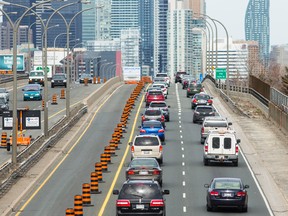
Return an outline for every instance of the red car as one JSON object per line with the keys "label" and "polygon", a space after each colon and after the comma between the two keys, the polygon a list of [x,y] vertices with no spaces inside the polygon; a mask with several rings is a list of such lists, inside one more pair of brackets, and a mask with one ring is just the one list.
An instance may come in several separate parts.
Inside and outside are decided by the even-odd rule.
{"label": "red car", "polygon": [[160,90],[151,90],[153,91],[149,91],[146,99],[146,107],[148,107],[152,101],[165,101],[165,97],[162,91]]}

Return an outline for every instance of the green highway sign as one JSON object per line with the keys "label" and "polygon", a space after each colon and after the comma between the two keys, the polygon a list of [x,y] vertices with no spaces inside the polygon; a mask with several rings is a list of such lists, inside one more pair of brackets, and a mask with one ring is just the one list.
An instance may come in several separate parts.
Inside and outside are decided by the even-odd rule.
{"label": "green highway sign", "polygon": [[216,79],[224,79],[225,80],[227,76],[226,68],[216,68]]}

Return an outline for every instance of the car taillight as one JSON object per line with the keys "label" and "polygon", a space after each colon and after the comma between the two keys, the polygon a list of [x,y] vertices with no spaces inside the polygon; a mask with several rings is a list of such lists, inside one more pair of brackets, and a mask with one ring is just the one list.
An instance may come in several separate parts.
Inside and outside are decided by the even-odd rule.
{"label": "car taillight", "polygon": [[145,121],[145,116],[142,116],[142,121]]}
{"label": "car taillight", "polygon": [[163,114],[161,117],[161,121],[165,121],[165,118]]}
{"label": "car taillight", "polygon": [[164,201],[162,199],[159,199],[155,200],[151,200],[150,205],[150,207],[163,207],[164,205]]}
{"label": "car taillight", "polygon": [[159,148],[159,152],[162,152],[163,151],[163,147],[162,144]]}
{"label": "car taillight", "polygon": [[141,128],[140,133],[146,133],[146,130],[142,129]]}
{"label": "car taillight", "polygon": [[212,196],[219,196],[219,192],[215,191],[211,191],[210,194]]}
{"label": "car taillight", "polygon": [[130,201],[128,200],[117,200],[116,202],[116,206],[119,207],[130,207]]}
{"label": "car taillight", "polygon": [[201,128],[201,133],[204,133],[204,127]]}
{"label": "car taillight", "polygon": [[242,191],[238,192],[237,192],[236,196],[241,197],[242,197],[246,196],[246,192]]}
{"label": "car taillight", "polygon": [[151,174],[156,175],[160,175],[161,172],[158,170],[153,170],[153,173]]}
{"label": "car taillight", "polygon": [[204,151],[207,152],[208,152],[208,145],[205,145],[204,147]]}
{"label": "car taillight", "polygon": [[190,88],[188,88],[187,91],[190,91]]}
{"label": "car taillight", "polygon": [[199,112],[195,111],[194,113],[198,115],[201,114]]}
{"label": "car taillight", "polygon": [[193,99],[193,101],[191,102],[196,103],[197,101],[197,99]]}
{"label": "car taillight", "polygon": [[214,102],[210,99],[206,101],[210,104],[211,104]]}
{"label": "car taillight", "polygon": [[131,146],[131,152],[134,152],[135,151],[134,146]]}
{"label": "car taillight", "polygon": [[237,144],[235,147],[236,154],[237,153],[239,153],[239,148]]}
{"label": "car taillight", "polygon": [[164,133],[164,129],[161,129],[157,131],[160,133]]}
{"label": "car taillight", "polygon": [[130,170],[126,173],[129,175],[134,175],[136,173],[132,170]]}

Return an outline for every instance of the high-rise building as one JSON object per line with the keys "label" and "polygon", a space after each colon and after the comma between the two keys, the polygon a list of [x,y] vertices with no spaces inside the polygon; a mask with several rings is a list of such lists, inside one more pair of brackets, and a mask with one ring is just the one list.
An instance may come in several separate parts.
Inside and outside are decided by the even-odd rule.
{"label": "high-rise building", "polygon": [[[56,47],[67,47],[66,35],[64,34],[55,41],[55,39],[59,34],[68,32],[64,21],[62,17],[56,13],[51,19],[49,19],[54,12],[54,11],[67,4],[67,2],[56,2],[56,1],[44,6],[40,6],[37,9],[37,13],[40,14],[42,19],[46,19],[46,21],[50,20],[48,29],[50,27],[52,27],[48,30],[47,43],[48,47],[53,47],[55,42]],[[82,42],[82,14],[79,14],[74,20],[70,26],[69,46],[72,47],[77,43]],[[65,19],[68,24],[72,19],[82,8],[82,4],[78,3],[63,8],[59,11]],[[36,34],[37,34],[36,43],[37,47],[42,47],[42,38],[43,32],[40,21],[37,25]],[[70,0],[69,3],[78,2],[78,0]],[[53,27],[51,26],[60,25],[57,27]],[[49,9],[50,6],[54,9]]]}
{"label": "high-rise building", "polygon": [[168,4],[168,0],[155,0],[154,3],[154,55],[154,64],[153,66],[154,70],[154,74],[158,73],[159,72],[167,72],[167,22]]}
{"label": "high-rise building", "polygon": [[[30,1],[24,0],[7,0],[6,2],[12,3],[15,4],[23,5],[23,7],[12,5],[7,4],[3,5],[3,9],[7,14],[13,23],[24,14],[24,13],[27,9],[23,8],[25,7],[28,8],[32,6],[36,1],[37,0],[28,0]],[[28,27],[36,21],[36,20],[35,16],[24,16],[20,24],[22,26],[28,26]],[[36,41],[36,26],[34,25],[32,26],[31,26],[33,38],[33,42],[35,45]],[[7,17],[3,15],[3,25],[7,26],[8,21]],[[24,40],[24,38],[22,38],[21,41],[25,43],[29,42],[28,41],[28,38]],[[10,44],[7,48],[11,48]],[[11,28],[11,25],[10,27],[7,28]],[[15,13],[16,11],[16,15]]]}
{"label": "high-rise building", "polygon": [[258,41],[259,45],[260,57],[262,61],[266,64],[267,64],[269,59],[270,37],[270,20],[269,16],[270,0],[250,0],[247,7],[245,19],[245,32],[246,40],[249,41],[253,40],[254,41]]}
{"label": "high-rise building", "polygon": [[288,66],[288,44],[285,44],[281,45],[275,45],[271,47],[271,55],[270,53],[271,58],[270,59],[277,63],[282,67],[284,66]]}
{"label": "high-rise building", "polygon": [[130,28],[140,28],[139,20],[140,0],[111,0],[111,30],[110,35],[111,33],[111,38],[120,38],[121,32],[121,30],[124,30]]}
{"label": "high-rise building", "polygon": [[90,4],[84,4],[82,5],[82,9],[90,8],[92,3],[96,7],[92,10],[85,11],[82,15],[82,38],[83,42],[97,40],[107,40],[112,38],[110,38],[111,18],[111,0],[92,0]]}

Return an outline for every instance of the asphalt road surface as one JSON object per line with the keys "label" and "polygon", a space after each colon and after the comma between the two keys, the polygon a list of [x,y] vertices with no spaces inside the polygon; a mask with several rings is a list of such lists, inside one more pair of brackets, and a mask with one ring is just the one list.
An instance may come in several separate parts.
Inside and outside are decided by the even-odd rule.
{"label": "asphalt road surface", "polygon": [[[240,155],[239,162],[239,167],[235,167],[228,165],[218,165],[204,166],[202,161],[203,147],[200,143],[200,124],[192,124],[192,113],[190,99],[186,97],[185,92],[179,86],[171,85],[167,101],[170,106],[170,122],[167,123],[166,140],[164,148],[163,179],[163,189],[169,189],[171,194],[166,196],[166,210],[167,216],[184,215],[193,215],[197,216],[204,215],[236,215],[242,213],[229,209],[221,210],[211,213],[206,211],[206,190],[203,185],[210,182],[215,177],[240,177],[244,183],[250,185],[248,192],[249,196],[248,207],[248,212],[244,215],[257,215],[266,216],[270,215],[261,195],[243,158]],[[105,145],[107,145],[116,124],[119,120],[124,104],[133,88],[133,86],[125,85],[118,90],[99,111],[95,117],[88,126],[86,132],[80,137],[79,142],[62,163],[58,167],[50,178],[45,180],[45,184],[39,183],[40,187],[36,193],[28,195],[23,201],[15,210],[17,213],[12,215],[38,216],[51,215],[65,215],[65,209],[73,207],[73,197],[77,194],[81,194],[81,187],[83,183],[89,182],[90,173],[94,168],[94,163],[98,161]],[[126,144],[135,136],[131,133],[135,127],[135,134],[139,134],[137,126],[141,124],[139,114],[144,111],[143,103],[137,113],[137,105],[129,119],[129,129],[125,135],[125,139],[122,139],[121,150],[117,151],[117,157],[112,158],[113,164],[109,165],[109,173],[104,173],[103,176],[105,183],[98,183],[102,194],[92,195],[92,207],[84,207],[84,215],[115,215],[115,204],[116,196],[111,195],[112,189],[119,189],[125,180],[124,172],[130,159],[129,146]],[[134,124],[135,115],[137,118]],[[124,163],[124,167],[120,166]]]}

